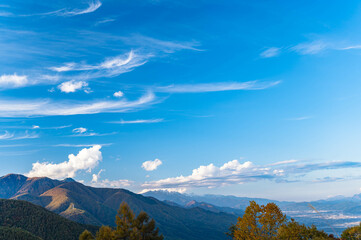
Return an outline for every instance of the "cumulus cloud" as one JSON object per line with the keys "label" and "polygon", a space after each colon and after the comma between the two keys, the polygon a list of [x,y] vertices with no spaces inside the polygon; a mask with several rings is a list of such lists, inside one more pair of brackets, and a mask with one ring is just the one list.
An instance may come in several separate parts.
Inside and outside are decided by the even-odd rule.
{"label": "cumulus cloud", "polygon": [[263,58],[269,58],[278,56],[280,53],[280,48],[272,47],[270,48],[269,48],[261,53],[260,56]]}
{"label": "cumulus cloud", "polygon": [[70,81],[64,82],[59,85],[58,87],[61,91],[62,92],[68,93],[72,93],[82,89],[86,92],[89,92],[88,85],[88,83],[83,81],[76,81],[72,80]]}
{"label": "cumulus cloud", "polygon": [[[212,163],[208,165],[201,166],[193,170],[191,175],[174,177],[153,181],[149,181],[142,184],[143,192],[151,190],[164,190],[169,189],[173,191],[178,190],[184,191],[190,188],[199,188],[203,187],[212,188],[233,184],[239,184],[257,181],[264,179],[273,180],[277,182],[288,182],[288,177],[297,176],[300,174],[306,174],[315,171],[333,169],[356,168],[361,168],[361,162],[338,161],[318,163],[300,163],[295,160],[288,160],[262,166],[257,166],[248,161],[242,163],[237,160],[233,160],[226,163],[219,167]],[[340,177],[334,177],[330,178],[326,178],[323,180],[332,181],[339,181]],[[316,179],[315,182],[322,182],[320,179]]]}
{"label": "cumulus cloud", "polygon": [[29,177],[47,177],[57,179],[61,179],[70,177],[71,178],[75,177],[77,172],[83,170],[87,170],[89,173],[95,167],[97,166],[102,159],[101,147],[100,145],[96,145],[90,148],[85,148],[80,151],[77,155],[71,154],[68,156],[68,160],[61,163],[55,164],[57,163],[41,162],[43,163],[37,162],[32,164],[32,168],[30,172],[26,175]]}
{"label": "cumulus cloud", "polygon": [[121,91],[118,91],[114,93],[113,96],[116,97],[123,97],[124,95],[125,94]]}
{"label": "cumulus cloud", "polygon": [[146,161],[142,163],[142,168],[146,170],[147,171],[153,171],[157,169],[161,164],[162,166],[162,161],[158,159],[153,160],[155,161]]}
{"label": "cumulus cloud", "polygon": [[92,182],[96,183],[96,181],[97,183],[100,178],[100,175],[102,171],[103,173],[104,169],[101,169],[97,174],[93,174],[92,177]]}
{"label": "cumulus cloud", "polygon": [[47,99],[31,100],[0,100],[0,117],[17,117],[40,116],[63,116],[68,115],[91,114],[110,112],[122,112],[133,111],[150,105],[155,103],[156,97],[152,92],[149,92],[136,100],[130,101],[124,99],[115,101],[105,100],[101,100],[88,102],[80,101],[52,101]]}
{"label": "cumulus cloud", "polygon": [[8,75],[1,75],[0,78],[0,88],[14,88],[23,87],[29,84],[28,77],[25,75],[18,75],[15,73],[16,74]]}
{"label": "cumulus cloud", "polygon": [[155,93],[156,92],[179,93],[190,93],[211,92],[225,91],[244,90],[260,90],[272,87],[273,86],[278,85],[281,81],[268,82],[250,81],[247,82],[234,82],[212,83],[188,84],[176,84],[163,87],[158,87],[154,88]]}

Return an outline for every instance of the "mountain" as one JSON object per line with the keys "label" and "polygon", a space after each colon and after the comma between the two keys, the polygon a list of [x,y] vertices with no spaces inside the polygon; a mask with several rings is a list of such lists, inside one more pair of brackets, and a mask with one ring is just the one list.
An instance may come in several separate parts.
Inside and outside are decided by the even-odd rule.
{"label": "mountain", "polygon": [[97,227],[90,226],[77,223],[64,218],[39,206],[33,204],[25,201],[0,199],[0,239],[36,239],[59,240],[76,240],[83,231],[87,229],[93,232],[97,231]]}
{"label": "mountain", "polygon": [[154,218],[158,226],[167,239],[185,239],[189,240],[214,239],[224,239],[230,225],[237,221],[236,216],[219,211],[210,211],[198,206],[187,208],[182,207],[165,203],[154,198],[136,194],[124,189],[98,188],[89,187],[77,182],[68,180],[64,181],[53,180],[48,178],[28,178],[21,175],[10,174],[0,178],[0,197],[10,199],[25,200],[41,206],[62,216],[80,223],[96,225],[115,225],[115,216],[120,204],[124,201],[128,203],[132,210],[137,214],[141,211],[147,212],[150,217]]}
{"label": "mountain", "polygon": [[30,240],[41,240],[41,238],[36,236],[29,232],[20,228],[10,227],[4,227],[0,226],[0,240],[10,240],[8,239],[15,240],[25,240],[23,239]]}
{"label": "mountain", "polygon": [[[249,204],[249,201],[253,200],[260,204],[266,204],[270,202],[276,203],[287,216],[307,225],[311,225],[313,224],[329,233],[334,233],[335,228],[336,233],[340,233],[347,227],[357,225],[361,220],[361,194],[355,195],[352,197],[347,197],[339,196],[323,200],[307,202],[300,202],[280,201],[258,198],[252,198],[232,196],[216,195],[204,195],[202,196],[176,193],[177,192],[157,191],[150,191],[143,194],[143,195],[156,198],[162,201],[180,206],[186,208],[190,206],[196,206],[205,208],[209,210],[215,209],[241,216],[241,214]],[[312,208],[313,207],[318,210],[316,211]]]}

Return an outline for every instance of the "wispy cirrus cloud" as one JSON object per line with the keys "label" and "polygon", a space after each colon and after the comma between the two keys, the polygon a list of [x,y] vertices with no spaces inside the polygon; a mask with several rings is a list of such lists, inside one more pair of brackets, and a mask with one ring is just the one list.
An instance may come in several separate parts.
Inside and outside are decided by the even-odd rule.
{"label": "wispy cirrus cloud", "polygon": [[41,116],[62,116],[69,115],[92,114],[107,112],[125,112],[137,110],[156,103],[156,96],[151,92],[148,93],[135,100],[131,101],[125,99],[114,101],[108,100],[86,101],[54,101],[46,99],[32,100],[0,100],[0,117],[18,117]]}
{"label": "wispy cirrus cloud", "polygon": [[23,17],[44,16],[58,16],[69,17],[86,14],[94,12],[102,6],[102,3],[98,0],[92,0],[87,3],[89,5],[85,8],[81,9],[73,9],[65,8],[53,11],[41,13],[21,14],[15,14],[11,12],[0,12],[0,16],[5,17]]}
{"label": "wispy cirrus cloud", "polygon": [[261,52],[260,56],[263,58],[269,58],[278,56],[281,52],[281,49],[280,48],[272,47],[265,50],[266,51]]}
{"label": "wispy cirrus cloud", "polygon": [[30,139],[39,138],[39,135],[35,133],[30,133],[27,131],[26,131],[23,133],[11,133],[8,131],[4,131],[4,133],[0,135],[0,140],[13,140]]}
{"label": "wispy cirrus cloud", "polygon": [[278,56],[282,53],[292,52],[295,53],[302,55],[316,55],[328,50],[338,51],[353,50],[357,50],[361,49],[361,45],[357,44],[348,44],[329,41],[321,40],[313,40],[315,41],[310,41],[299,43],[295,45],[292,46],[279,48],[275,47],[268,48],[268,49],[262,52],[261,52],[260,56],[263,58],[269,58]]}
{"label": "wispy cirrus cloud", "polygon": [[87,74],[88,78],[107,77],[112,77],[131,71],[135,68],[140,66],[146,63],[148,59],[153,56],[150,54],[146,54],[136,53],[133,51],[131,51],[127,54],[108,58],[104,61],[98,64],[92,64],[94,65],[89,64],[79,63],[67,63],[62,66],[56,67],[50,67],[49,69],[56,72],[68,72],[91,71],[94,73]]}
{"label": "wispy cirrus cloud", "polygon": [[127,120],[113,121],[107,123],[122,124],[135,124],[152,123],[157,123],[162,122],[165,120],[160,118],[161,119],[143,119],[131,120]]}
{"label": "wispy cirrus cloud", "polygon": [[281,83],[281,81],[266,82],[254,81],[249,81],[247,82],[231,82],[209,83],[187,84],[177,84],[161,87],[156,87],[153,89],[155,92],[178,93],[191,93],[212,92],[224,91],[247,90],[260,90],[269,88],[277,85]]}
{"label": "wispy cirrus cloud", "polygon": [[312,116],[303,116],[299,117],[289,118],[286,120],[293,121],[298,121],[307,120],[312,118]]}
{"label": "wispy cirrus cloud", "polygon": [[66,144],[61,144],[51,145],[54,147],[76,147],[74,148],[83,147],[92,147],[96,145],[100,145],[101,147],[108,146],[112,145],[112,143],[107,143],[99,144],[101,143],[91,144],[72,144],[64,143]]}

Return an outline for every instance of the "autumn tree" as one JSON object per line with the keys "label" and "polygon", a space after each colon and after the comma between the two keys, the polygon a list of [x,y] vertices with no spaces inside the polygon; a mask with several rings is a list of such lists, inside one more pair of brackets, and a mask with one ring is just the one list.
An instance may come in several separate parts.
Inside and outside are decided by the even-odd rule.
{"label": "autumn tree", "polygon": [[277,239],[277,232],[279,228],[286,220],[286,216],[282,212],[277,205],[273,203],[269,203],[266,205],[259,205],[254,201],[250,201],[250,205],[246,208],[245,213],[242,217],[239,217],[237,223],[233,229],[233,239],[238,240],[258,240],[265,239],[270,240]]}
{"label": "autumn tree", "polygon": [[243,216],[238,218],[237,224],[231,226],[229,235],[231,236],[233,240],[328,240],[335,239],[333,236],[329,235],[323,231],[318,230],[314,225],[310,227],[298,223],[292,219],[289,221],[276,204],[272,203],[268,203],[267,205],[258,205],[255,201],[251,201],[249,206],[247,207]]}
{"label": "autumn tree", "polygon": [[281,225],[278,231],[277,235],[277,239],[282,240],[310,240],[308,239],[317,240],[328,240],[335,239],[326,233],[323,231],[318,230],[313,224],[310,228],[304,225],[305,224],[300,224],[295,221],[292,218],[290,222],[289,220],[286,224]]}
{"label": "autumn tree", "polygon": [[159,234],[159,230],[156,226],[154,219],[150,219],[146,212],[141,212],[136,218],[135,215],[127,204],[124,201],[120,206],[116,216],[116,229],[113,230],[111,227],[106,226],[102,226],[96,234],[95,239],[90,232],[84,231],[79,239],[82,240],[90,240],[94,239],[99,240],[163,240],[163,235]]}
{"label": "autumn tree", "polygon": [[341,238],[345,240],[360,240],[361,238],[361,222],[360,225],[352,227],[350,227],[346,229],[342,232]]}
{"label": "autumn tree", "polygon": [[79,236],[79,240],[94,240],[94,238],[92,234],[87,230],[86,230]]}

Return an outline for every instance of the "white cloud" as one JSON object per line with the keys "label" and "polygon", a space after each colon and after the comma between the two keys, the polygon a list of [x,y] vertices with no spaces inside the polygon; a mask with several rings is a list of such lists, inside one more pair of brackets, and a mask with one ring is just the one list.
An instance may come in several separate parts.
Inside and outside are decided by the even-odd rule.
{"label": "white cloud", "polygon": [[106,179],[101,181],[95,182],[94,181],[91,185],[95,187],[112,188],[120,188],[129,187],[133,185],[134,183],[133,181],[125,179],[114,180],[110,180]]}
{"label": "white cloud", "polygon": [[163,87],[157,87],[153,90],[156,92],[179,93],[189,93],[212,92],[222,91],[243,90],[260,90],[272,87],[280,83],[282,81],[267,82],[251,81],[246,82],[234,82],[212,83],[189,84],[180,84],[176,85],[176,84]]}
{"label": "white cloud", "polygon": [[39,129],[41,127],[37,125],[33,125],[32,128],[33,129]]}
{"label": "white cloud", "polygon": [[30,139],[39,138],[39,135],[35,133],[30,133],[27,131],[25,131],[25,133],[18,134],[7,132],[9,131],[5,131],[4,134],[0,135],[0,140],[15,140]]}
{"label": "white cloud", "polygon": [[127,54],[120,55],[115,57],[108,58],[102,62],[94,65],[81,63],[66,63],[65,65],[58,67],[50,67],[49,69],[53,71],[59,72],[78,71],[87,71],[86,78],[111,77],[117,76],[124,73],[132,71],[133,69],[146,63],[149,58],[153,56],[152,54],[147,54],[137,53],[132,50]]}
{"label": "white cloud", "polygon": [[275,174],[271,170],[270,168],[258,168],[254,166],[251,162],[247,162],[241,163],[237,160],[233,160],[226,163],[222,166],[218,167],[213,164],[212,163],[206,166],[201,166],[198,168],[193,170],[191,175],[187,176],[182,175],[178,177],[164,179],[156,181],[146,182],[141,186],[145,189],[168,189],[166,188],[175,189],[186,189],[192,187],[206,187],[210,188],[217,187],[229,184],[239,184],[244,182],[253,181],[260,178],[265,179],[269,178],[273,178]]}
{"label": "white cloud", "polygon": [[202,51],[201,49],[195,48],[200,44],[197,42],[188,42],[168,41],[162,40],[149,37],[140,35],[132,35],[134,36],[127,37],[123,37],[121,38],[126,44],[140,46],[153,49],[154,51],[158,51],[168,53],[173,53],[176,51],[185,50]]}
{"label": "white cloud", "polygon": [[70,81],[64,82],[59,85],[58,88],[63,92],[68,93],[72,93],[82,89],[86,92],[88,91],[88,87],[87,89],[88,84],[87,82],[81,81],[76,81],[72,80]]}
{"label": "white cloud", "polygon": [[[102,3],[98,0],[94,1],[92,1],[88,2],[88,7],[84,9],[75,9],[71,10],[65,9],[61,9],[56,11],[45,13],[37,14],[33,14],[36,15],[47,15],[66,16],[73,16],[85,14],[94,12],[99,8],[101,7]],[[31,16],[30,14],[29,16]]]}
{"label": "white cloud", "polygon": [[329,47],[328,44],[327,44],[322,41],[312,41],[314,42],[305,43],[301,43],[291,48],[291,50],[303,55],[311,55],[319,53]]}
{"label": "white cloud", "polygon": [[101,171],[102,172],[106,170],[102,169],[97,173],[99,174],[93,174],[92,177],[92,182],[96,183],[96,181],[97,183],[100,178]]}
{"label": "white cloud", "polygon": [[127,120],[127,121],[125,120],[109,122],[109,123],[122,124],[134,124],[151,123],[157,123],[162,122],[165,120],[163,119],[138,119],[136,120]]}
{"label": "white cloud", "polygon": [[0,135],[0,140],[9,139],[10,139],[14,137],[14,134],[12,133],[7,132],[9,131],[5,131],[4,134]]}
{"label": "white cloud", "polygon": [[292,159],[290,160],[281,161],[274,163],[268,165],[271,166],[284,165],[298,162],[298,160]]}
{"label": "white cloud", "polygon": [[66,63],[65,65],[58,67],[51,67],[50,69],[57,72],[63,72],[70,71],[77,65],[74,63]]}
{"label": "white cloud", "polygon": [[269,58],[278,56],[280,53],[280,48],[272,47],[270,48],[269,48],[261,53],[260,56],[263,58]]}
{"label": "white cloud", "polygon": [[93,114],[107,112],[122,112],[133,111],[155,103],[156,96],[151,92],[148,93],[140,97],[139,99],[131,101],[124,99],[116,101],[102,100],[89,102],[77,101],[51,101],[47,99],[33,100],[0,100],[0,117],[17,117],[40,116],[61,116],[68,115]]}
{"label": "white cloud", "polygon": [[78,127],[80,128],[76,128],[72,130],[74,133],[82,134],[83,133],[87,132],[87,129],[82,127]]}
{"label": "white cloud", "polygon": [[[226,163],[219,167],[216,166],[212,163],[208,165],[199,167],[193,170],[191,175],[174,177],[153,181],[149,181],[142,184],[143,192],[151,190],[160,190],[171,189],[175,190],[206,187],[209,188],[221,187],[226,185],[239,184],[263,180],[273,180],[277,182],[281,182],[294,181],[288,178],[294,176],[299,176],[299,174],[307,174],[316,171],[321,171],[333,169],[358,168],[361,168],[361,162],[334,161],[317,163],[299,163],[295,160],[288,160],[262,166],[257,166],[248,161],[241,164],[237,159]],[[327,178],[328,181],[336,181],[343,180],[346,178],[339,177],[335,178]]]}
{"label": "white cloud", "polygon": [[15,73],[16,74],[8,75],[1,75],[0,78],[0,88],[14,88],[23,87],[29,84],[28,77],[25,75],[18,75]]}
{"label": "white cloud", "polygon": [[123,97],[124,95],[125,94],[121,91],[118,91],[114,93],[113,96],[116,97]]}
{"label": "white cloud", "polygon": [[151,171],[156,170],[161,164],[162,166],[162,161],[158,159],[153,160],[155,161],[146,161],[142,163],[142,168],[146,170],[147,171]]}
{"label": "white cloud", "polygon": [[77,172],[83,170],[87,170],[89,173],[95,167],[97,166],[102,159],[101,147],[100,145],[96,145],[90,148],[85,148],[80,151],[76,156],[72,154],[68,155],[69,160],[61,163],[57,164],[46,162],[41,163],[39,162],[33,163],[31,171],[26,175],[29,177],[47,177],[57,179],[61,179],[71,177],[75,177]]}

